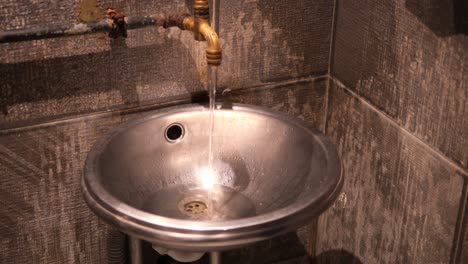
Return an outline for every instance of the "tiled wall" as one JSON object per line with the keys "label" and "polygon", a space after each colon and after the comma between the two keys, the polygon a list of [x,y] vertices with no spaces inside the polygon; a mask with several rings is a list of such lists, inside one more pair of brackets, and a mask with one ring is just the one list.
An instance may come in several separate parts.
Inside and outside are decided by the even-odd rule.
{"label": "tiled wall", "polygon": [[[461,263],[468,259],[466,221],[467,217],[468,125],[467,51],[468,39],[460,0],[338,0],[334,13],[334,1],[321,0],[279,1],[235,1],[221,0],[219,21],[224,60],[219,72],[219,92],[223,100],[266,106],[308,120],[326,132],[339,149],[345,168],[346,180],[343,192],[333,206],[319,220],[318,236],[309,229],[253,247],[226,253],[227,261],[234,263],[304,263],[303,253],[318,251],[313,261],[320,263]],[[0,45],[0,224],[0,260],[12,263],[105,263],[108,228],[93,215],[82,201],[78,183],[86,155],[95,140],[116,125],[149,110],[192,101],[206,88],[207,76],[203,43],[196,43],[187,31],[146,28],[130,31],[126,41],[111,41],[103,34]],[[103,9],[112,6],[130,16],[190,11],[191,1],[115,1],[83,0],[52,1],[0,0],[0,30],[58,23],[72,23],[101,16]],[[328,60],[332,37],[333,47],[331,66]]]}
{"label": "tiled wall", "polygon": [[[129,31],[129,37],[124,41],[111,41],[105,33],[69,38],[52,39],[0,45],[0,75],[9,76],[1,81],[1,105],[4,111],[0,116],[2,127],[17,126],[18,122],[91,112],[125,106],[132,106],[164,101],[171,101],[173,97],[186,97],[204,90],[207,82],[207,66],[205,60],[205,43],[195,42],[189,32],[183,32],[178,29],[145,28]],[[281,1],[220,1],[220,33],[224,55],[223,65],[219,71],[219,90],[240,89],[307,77],[325,75],[327,71],[331,34],[332,4],[325,0],[303,1]],[[164,13],[168,14],[189,12],[192,1],[94,1],[90,0],[53,2],[47,1],[23,1],[1,0],[0,5],[4,13],[0,17],[1,30],[61,23],[76,23],[91,6],[97,6],[99,12],[110,6],[118,8],[128,16]],[[308,25],[315,25],[311,31]]]}
{"label": "tiled wall", "polygon": [[343,192],[334,206],[323,215],[319,222],[318,246],[321,263],[467,263],[468,251],[462,247],[466,226],[468,159],[468,36],[460,15],[461,1],[403,0],[338,0],[333,44],[332,77],[329,94],[326,132],[338,147],[342,157],[346,178]]}
{"label": "tiled wall", "polygon": [[[106,251],[108,228],[91,213],[82,200],[79,184],[85,157],[95,140],[118,124],[149,110],[171,105],[190,102],[206,89],[207,77],[204,44],[195,42],[189,33],[174,29],[146,28],[130,31],[126,41],[112,41],[104,34],[6,44],[0,44],[0,227],[0,262],[13,263],[107,263]],[[221,0],[220,5],[220,33],[224,55],[223,64],[219,70],[219,92],[224,100],[249,103],[276,109],[307,120],[322,128],[324,124],[327,78],[322,77],[327,73],[331,37],[333,2],[328,0],[274,1],[233,1]],[[114,6],[128,16],[137,15],[189,12],[192,0],[164,1],[121,1],[79,0],[54,1],[0,0],[0,30],[55,24],[70,23],[102,17],[103,9]],[[266,263],[288,261],[306,253],[312,233],[306,228],[288,240],[287,245],[278,240],[227,254],[233,263]]]}

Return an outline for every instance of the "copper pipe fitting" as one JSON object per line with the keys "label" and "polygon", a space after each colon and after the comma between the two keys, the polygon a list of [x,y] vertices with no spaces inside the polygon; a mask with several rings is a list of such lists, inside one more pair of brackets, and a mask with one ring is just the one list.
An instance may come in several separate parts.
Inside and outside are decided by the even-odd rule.
{"label": "copper pipe fitting", "polygon": [[195,0],[194,5],[194,15],[193,17],[187,14],[181,15],[169,16],[163,24],[164,28],[176,26],[183,30],[193,31],[195,40],[200,41],[207,41],[206,57],[209,65],[218,66],[221,64],[222,56],[218,34],[216,32],[211,26],[209,18],[209,4],[207,0]]}
{"label": "copper pipe fitting", "polygon": [[217,34],[214,30],[210,25],[209,20],[205,19],[200,19],[197,24],[196,19],[187,16],[184,20],[184,28],[193,32],[196,40],[201,41],[207,41],[207,47],[206,51],[207,61],[209,65],[217,66],[221,64],[222,56],[222,52],[220,46],[219,38]]}

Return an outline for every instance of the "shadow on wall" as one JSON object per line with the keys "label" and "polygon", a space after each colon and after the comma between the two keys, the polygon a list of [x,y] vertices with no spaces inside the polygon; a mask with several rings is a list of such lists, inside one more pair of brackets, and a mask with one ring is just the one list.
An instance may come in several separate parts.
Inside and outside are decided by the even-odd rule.
{"label": "shadow on wall", "polygon": [[[332,6],[326,3],[329,1],[291,1],[263,0],[256,3],[257,7],[272,25],[273,29],[280,29],[282,39],[286,40],[289,51],[289,54],[284,54],[283,63],[290,61],[288,65],[284,65],[292,69],[299,67],[298,71],[304,76],[313,75],[318,76],[326,74],[328,60],[329,38],[330,32],[327,31],[327,27],[331,28]],[[259,39],[257,43],[261,43],[267,33],[264,28],[257,29],[256,35]],[[263,81],[282,81],[288,78],[284,76],[268,76]],[[301,66],[296,65],[290,57],[303,58]],[[275,42],[279,40],[273,40],[273,48],[281,50],[282,42]],[[255,58],[256,54],[249,54],[249,58]],[[310,16],[315,17],[318,21],[310,19]],[[313,20],[317,25],[311,25]],[[263,50],[269,47],[262,46]]]}
{"label": "shadow on wall", "polygon": [[[0,74],[3,78],[0,82],[0,106],[4,115],[8,114],[8,108],[16,104],[29,103],[48,103],[54,100],[64,100],[69,103],[63,105],[63,109],[57,110],[57,115],[81,113],[102,108],[108,109],[120,105],[139,105],[142,94],[146,98],[159,99],[168,95],[173,96],[176,92],[167,90],[175,87],[164,87],[156,91],[151,88],[165,82],[177,85],[179,94],[196,95],[202,87],[194,61],[190,52],[178,39],[167,39],[161,44],[131,48],[126,46],[124,40],[116,40],[111,42],[111,49],[105,52],[9,64],[0,64]],[[106,96],[106,105],[89,105],[96,102],[90,102],[78,97],[89,98],[89,95],[96,95]],[[179,74],[181,69],[190,69],[183,75]],[[146,87],[147,92],[138,91],[138,87]],[[110,96],[117,91],[120,96]]]}
{"label": "shadow on wall", "polygon": [[463,34],[468,35],[468,0],[406,0],[406,8],[417,17],[420,21],[426,25],[436,34],[443,37],[459,34]]}
{"label": "shadow on wall", "polygon": [[316,257],[312,258],[311,262],[309,263],[314,264],[364,264],[359,259],[351,253],[345,250],[330,250],[332,251],[328,251],[324,252]]}

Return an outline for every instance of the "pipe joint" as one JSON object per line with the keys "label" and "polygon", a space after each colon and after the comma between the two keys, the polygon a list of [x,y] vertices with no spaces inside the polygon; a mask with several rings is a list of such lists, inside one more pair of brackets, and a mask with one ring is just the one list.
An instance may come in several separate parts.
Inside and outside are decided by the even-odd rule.
{"label": "pipe joint", "polygon": [[206,55],[207,61],[209,65],[217,66],[221,64],[222,56],[222,52],[220,46],[219,37],[215,30],[211,27],[210,20],[209,4],[207,0],[194,0],[194,17],[186,18],[184,22],[186,30],[191,30],[194,34],[195,40],[200,41],[206,41],[207,43]]}
{"label": "pipe joint", "polygon": [[120,37],[125,38],[127,37],[127,24],[125,15],[117,13],[113,8],[108,8],[106,12],[108,17],[113,21],[111,30],[109,33],[109,37],[116,39]]}
{"label": "pipe joint", "polygon": [[209,4],[207,0],[195,0],[193,8],[194,8],[194,15],[195,19],[199,18],[204,19],[209,19]]}

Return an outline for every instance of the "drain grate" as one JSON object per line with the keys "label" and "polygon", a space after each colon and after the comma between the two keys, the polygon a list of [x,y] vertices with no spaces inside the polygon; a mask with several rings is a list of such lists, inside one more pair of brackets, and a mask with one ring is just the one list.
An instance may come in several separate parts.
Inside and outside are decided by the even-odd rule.
{"label": "drain grate", "polygon": [[213,205],[205,199],[206,198],[199,195],[195,195],[193,196],[185,197],[185,198],[181,200],[178,204],[178,208],[181,213],[186,216],[193,219],[206,219],[210,217]]}
{"label": "drain grate", "polygon": [[185,203],[183,209],[185,214],[190,216],[194,216],[194,217],[206,215],[208,207],[207,206],[204,202],[200,201],[192,201]]}

